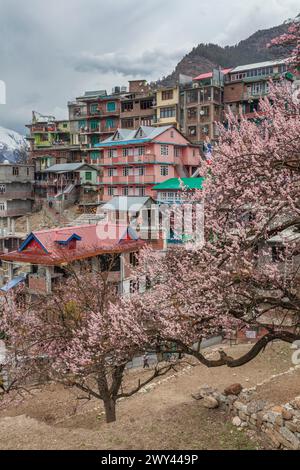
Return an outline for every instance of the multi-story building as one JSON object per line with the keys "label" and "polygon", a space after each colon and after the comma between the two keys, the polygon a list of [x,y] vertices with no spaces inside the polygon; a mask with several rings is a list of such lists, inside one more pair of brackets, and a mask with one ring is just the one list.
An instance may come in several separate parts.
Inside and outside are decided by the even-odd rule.
{"label": "multi-story building", "polygon": [[70,122],[67,120],[57,120],[52,116],[43,116],[36,112],[33,112],[32,122],[26,126],[30,131],[30,135],[28,139],[30,143],[30,161],[35,164],[37,172],[55,164],[81,160],[80,159],[79,146],[72,146],[70,140]]}
{"label": "multi-story building", "polygon": [[269,94],[269,79],[277,80],[283,76],[291,79],[290,74],[287,74],[288,68],[286,60],[276,60],[239,66],[232,69],[228,72],[225,78],[224,95],[224,102],[225,112],[229,109],[235,114],[242,114],[248,118],[254,118],[255,112],[259,111],[259,99]]}
{"label": "multi-story building", "polygon": [[80,151],[80,146],[81,142],[80,138],[81,134],[80,131],[86,124],[85,120],[87,115],[87,107],[85,103],[78,99],[75,101],[69,101],[68,104],[69,119],[70,131],[70,143],[72,147],[77,147]]}
{"label": "multi-story building", "polygon": [[177,86],[160,88],[156,90],[155,99],[155,107],[154,105],[156,111],[153,123],[154,126],[164,126],[171,125],[175,127],[180,130],[180,89],[179,85]]}
{"label": "multi-story building", "polygon": [[86,115],[81,118],[78,122],[80,136],[79,136],[81,152],[85,159],[89,163],[98,164],[101,159],[101,154],[97,145],[102,141],[114,134],[114,133],[120,125],[121,103],[121,99],[125,93],[125,89],[120,90],[120,87],[116,87],[111,95],[107,95],[106,91],[102,90],[94,92],[87,92],[76,100],[85,104],[86,108]]}
{"label": "multi-story building", "polygon": [[201,144],[208,140],[213,141],[219,136],[215,124],[216,121],[220,121],[222,117],[223,103],[224,78],[231,69],[216,70],[211,72],[202,74],[193,79],[193,83],[183,86],[181,92],[182,128],[183,132],[191,142]]}
{"label": "multi-story building", "polygon": [[6,251],[4,249],[10,247],[11,238],[15,240],[15,220],[19,217],[31,213],[34,199],[33,187],[34,179],[34,165],[16,164],[12,164],[8,162],[5,162],[0,165],[0,252]]}
{"label": "multi-story building", "polygon": [[102,170],[103,175],[100,183],[103,187],[103,198],[106,202],[113,196],[153,196],[153,186],[171,177],[180,177],[191,176],[199,166],[200,160],[200,147],[192,145],[174,126],[154,127],[141,126],[138,130],[118,129],[113,136],[98,144],[98,148],[103,151]]}
{"label": "multi-story building", "polygon": [[98,201],[98,169],[83,162],[81,163],[74,163],[56,164],[37,173],[35,185],[36,195],[36,199],[47,201],[49,205],[57,209],[64,208],[82,200],[89,201]]}
{"label": "multi-story building", "polygon": [[120,127],[124,129],[137,129],[142,125],[147,126],[151,126],[154,118],[155,112],[153,107],[154,105],[154,93],[151,88],[147,83],[146,80],[136,80],[132,81],[129,81],[129,93],[121,98]]}

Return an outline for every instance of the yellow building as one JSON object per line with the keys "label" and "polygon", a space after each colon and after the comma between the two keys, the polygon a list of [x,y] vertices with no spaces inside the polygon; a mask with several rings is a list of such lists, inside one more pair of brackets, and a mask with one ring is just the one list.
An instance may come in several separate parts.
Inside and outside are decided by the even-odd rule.
{"label": "yellow building", "polygon": [[180,129],[179,120],[180,113],[179,106],[179,101],[180,97],[179,86],[173,87],[167,87],[161,88],[156,91],[156,106],[155,104],[156,112],[156,116],[154,120],[153,125],[157,126],[161,126],[172,125],[179,129]]}

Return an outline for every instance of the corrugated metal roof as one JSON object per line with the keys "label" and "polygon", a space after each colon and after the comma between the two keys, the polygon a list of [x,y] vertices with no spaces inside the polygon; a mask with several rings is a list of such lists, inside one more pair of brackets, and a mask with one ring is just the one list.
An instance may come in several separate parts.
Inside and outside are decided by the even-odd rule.
{"label": "corrugated metal roof", "polygon": [[238,66],[232,69],[230,73],[240,72],[249,70],[257,68],[261,68],[266,67],[278,65],[286,63],[286,59],[281,59],[283,60],[278,60],[268,61],[257,63],[249,64]]}
{"label": "corrugated metal roof", "polygon": [[150,199],[154,203],[156,202],[150,197],[128,196],[116,196],[109,201],[101,207],[101,211],[116,210],[120,211],[133,212],[138,212],[141,208],[145,206]]}
{"label": "corrugated metal roof", "polygon": [[[125,224],[115,224],[103,221],[97,224],[82,225],[71,227],[57,228],[32,232],[27,238],[18,251],[14,251],[0,256],[2,260],[44,265],[57,265],[66,264],[75,260],[90,258],[105,253],[120,253],[128,251],[135,251],[144,246],[144,242],[140,240],[136,232]],[[78,238],[75,248],[70,249],[61,246],[60,242],[66,242],[71,238]]]}
{"label": "corrugated metal roof", "polygon": [[43,172],[69,172],[78,171],[82,168],[86,166],[93,170],[97,171],[98,170],[94,167],[88,164],[80,162],[81,163],[70,163],[60,164],[56,164],[42,171]]}
{"label": "corrugated metal roof", "polygon": [[[193,81],[200,80],[208,78],[212,78],[213,74],[212,70],[211,72],[209,72],[201,74],[193,79]],[[233,69],[229,68],[225,68],[220,71],[225,75],[227,74]]]}
{"label": "corrugated metal roof", "polygon": [[23,282],[25,282],[26,278],[25,276],[17,276],[10,281],[0,289],[3,292],[7,292],[18,285]]}
{"label": "corrugated metal roof", "polygon": [[[122,145],[142,143],[148,142],[152,140],[166,131],[173,127],[170,125],[168,126],[155,127],[145,126],[141,126],[136,130],[130,131],[126,129],[118,129],[114,135],[95,145],[95,147],[104,147],[116,145]],[[119,139],[115,137],[119,135]],[[142,131],[142,136],[140,132],[140,131]]]}
{"label": "corrugated metal roof", "polygon": [[157,185],[152,188],[154,190],[180,190],[182,189],[181,185],[181,181],[188,189],[202,189],[202,187],[204,179],[203,177],[198,177],[200,178],[172,178],[165,181]]}

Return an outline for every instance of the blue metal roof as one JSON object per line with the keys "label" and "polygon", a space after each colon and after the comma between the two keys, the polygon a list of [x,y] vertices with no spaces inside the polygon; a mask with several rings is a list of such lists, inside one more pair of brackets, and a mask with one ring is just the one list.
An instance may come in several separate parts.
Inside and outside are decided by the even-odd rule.
{"label": "blue metal roof", "polygon": [[146,126],[141,126],[137,129],[131,130],[118,128],[114,134],[98,144],[94,146],[100,148],[106,147],[122,145],[135,144],[143,143],[151,141],[172,127],[171,125],[167,126],[158,127]]}
{"label": "blue metal roof", "polygon": [[126,140],[116,141],[104,142],[97,144],[94,145],[94,147],[99,147],[99,148],[115,146],[122,146],[132,144],[140,144],[148,142],[149,142],[153,139],[147,138],[141,138],[143,139],[138,139]]}
{"label": "blue metal roof", "polygon": [[17,276],[10,281],[0,289],[3,292],[7,292],[18,285],[23,282],[25,282],[26,278],[25,276]]}

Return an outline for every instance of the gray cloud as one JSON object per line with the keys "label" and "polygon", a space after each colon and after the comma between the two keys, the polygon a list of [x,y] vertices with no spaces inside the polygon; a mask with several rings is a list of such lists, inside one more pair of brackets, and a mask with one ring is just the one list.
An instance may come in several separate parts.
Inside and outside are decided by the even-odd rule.
{"label": "gray cloud", "polygon": [[109,2],[102,0],[53,0],[50,4],[36,0],[0,0],[0,79],[7,83],[7,105],[0,105],[0,124],[25,133],[24,124],[30,120],[32,109],[45,114],[53,114],[60,118],[67,116],[66,102],[88,89],[110,89],[116,85],[126,85],[128,79],[139,77],[153,80],[170,73],[182,55],[200,42],[217,42],[223,45],[232,44],[247,37],[258,29],[269,27],[299,13],[298,0],[251,0],[245,3],[238,0],[185,0],[143,0],[116,0]]}
{"label": "gray cloud", "polygon": [[148,78],[158,77],[163,71],[171,70],[178,61],[188,51],[183,49],[170,52],[158,49],[144,51],[141,55],[137,56],[132,55],[121,52],[113,52],[97,55],[87,52],[82,54],[74,59],[73,65],[75,70],[79,72],[100,72],[104,74],[109,73],[113,73],[120,74],[124,76],[135,76],[139,75]]}

